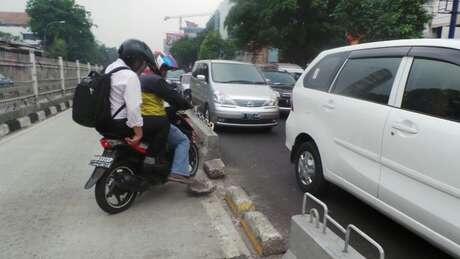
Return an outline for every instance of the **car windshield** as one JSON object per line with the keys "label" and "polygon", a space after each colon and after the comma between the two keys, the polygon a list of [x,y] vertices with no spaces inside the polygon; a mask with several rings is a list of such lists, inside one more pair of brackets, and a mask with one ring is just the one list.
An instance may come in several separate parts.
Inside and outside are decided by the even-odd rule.
{"label": "car windshield", "polygon": [[258,70],[254,65],[250,64],[225,63],[224,63],[212,63],[212,73],[213,81],[220,83],[229,83],[252,84],[266,84],[264,79]]}
{"label": "car windshield", "polygon": [[286,72],[274,71],[263,71],[264,76],[271,81],[271,84],[275,86],[279,86],[289,88],[291,88],[295,85],[296,81],[295,80],[290,74]]}
{"label": "car windshield", "polygon": [[183,70],[170,70],[172,71],[168,71],[167,78],[170,79],[176,79],[180,77],[181,75],[185,73],[185,71]]}

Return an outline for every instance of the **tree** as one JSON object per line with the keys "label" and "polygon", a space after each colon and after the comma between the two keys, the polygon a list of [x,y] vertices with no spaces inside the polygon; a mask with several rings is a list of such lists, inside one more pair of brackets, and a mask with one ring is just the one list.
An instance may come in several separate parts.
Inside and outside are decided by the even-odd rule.
{"label": "tree", "polygon": [[358,37],[365,41],[375,41],[395,39],[417,38],[422,36],[422,32],[426,24],[431,19],[424,7],[425,0],[414,0],[410,1],[402,0],[388,0],[384,1],[378,0],[344,0],[337,5],[334,11],[333,15],[343,27],[343,31],[347,33]]}
{"label": "tree", "polygon": [[58,38],[53,40],[53,44],[49,47],[48,52],[49,56],[54,58],[61,57],[66,57],[67,55],[67,49],[66,42],[62,39],[61,39]]}
{"label": "tree", "polygon": [[235,4],[231,10],[225,22],[231,36],[235,38],[236,43],[240,48],[254,50],[269,46],[279,48],[284,59],[293,62],[303,64],[312,58],[322,49],[332,47],[344,42],[339,35],[339,31],[330,14],[330,10],[333,10],[338,0],[321,1],[319,0],[306,0],[302,1],[292,0],[255,0],[251,1],[239,0],[233,0]]}
{"label": "tree", "polygon": [[[90,18],[90,13],[86,11],[84,7],[76,4],[74,0],[28,0],[26,10],[31,18],[30,23],[31,30],[43,39],[45,31],[47,40],[44,44],[47,51],[54,44],[54,40],[57,39],[64,41],[67,49],[65,58],[69,60],[74,60],[78,59],[84,62],[95,62],[97,56],[97,45],[94,36],[91,31],[93,24]],[[53,23],[57,21],[65,21],[65,24]]]}
{"label": "tree", "polygon": [[200,36],[202,37],[190,38],[186,37],[174,43],[170,50],[171,54],[175,57],[180,66],[187,68],[191,67],[196,60],[198,59],[198,55],[202,41],[203,41],[204,37]]}
{"label": "tree", "polygon": [[217,31],[210,31],[206,36],[200,47],[199,55],[199,59],[229,59],[233,58],[234,54],[234,49],[232,44],[228,41],[223,40],[220,35]]}
{"label": "tree", "polygon": [[97,55],[98,53],[97,60],[99,61],[95,62],[103,66],[107,66],[111,63],[115,61],[118,57],[118,52],[117,48],[111,47],[111,48],[106,46],[103,44],[98,43],[97,46]]}
{"label": "tree", "polygon": [[236,43],[240,48],[254,50],[264,47],[276,47],[280,49],[283,60],[300,64],[304,64],[316,56],[320,51],[345,44],[345,32],[367,36],[362,39],[366,41],[415,37],[420,35],[423,30],[424,25],[429,19],[423,7],[424,0],[409,1],[405,0],[269,0],[232,0],[235,4],[231,10],[225,22],[231,36],[235,38]]}

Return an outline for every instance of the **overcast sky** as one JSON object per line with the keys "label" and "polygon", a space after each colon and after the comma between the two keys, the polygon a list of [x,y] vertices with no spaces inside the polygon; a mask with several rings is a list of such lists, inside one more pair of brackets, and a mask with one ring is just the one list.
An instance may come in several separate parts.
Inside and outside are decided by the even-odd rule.
{"label": "overcast sky", "polygon": [[[124,39],[131,38],[138,38],[143,40],[150,45],[152,49],[163,49],[163,41],[166,32],[178,32],[179,22],[175,19],[164,22],[163,20],[164,16],[169,16],[189,14],[198,14],[212,12],[216,10],[221,0],[131,0],[76,0],[77,3],[84,6],[87,10],[91,12],[92,18],[97,27],[93,29],[97,40],[111,47],[117,47]],[[25,11],[26,0],[1,0],[0,11]],[[202,17],[200,18],[186,18],[189,20],[204,26],[210,17]]]}

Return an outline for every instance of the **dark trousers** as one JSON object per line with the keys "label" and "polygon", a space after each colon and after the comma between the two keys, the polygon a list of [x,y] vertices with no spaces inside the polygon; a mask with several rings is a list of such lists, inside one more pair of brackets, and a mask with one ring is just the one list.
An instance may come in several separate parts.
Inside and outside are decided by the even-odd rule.
{"label": "dark trousers", "polygon": [[[149,147],[147,151],[149,155],[154,157],[159,156],[162,151],[164,151],[167,143],[170,125],[169,121],[167,117],[155,116],[144,116],[143,119],[144,124],[142,128],[143,128],[143,141],[149,143]],[[99,133],[105,137],[110,138],[121,138],[132,137],[134,133],[133,129],[128,127],[126,124],[126,119],[111,120],[113,121],[104,129],[97,129]]]}
{"label": "dark trousers", "polygon": [[144,138],[149,144],[148,153],[152,156],[157,156],[165,150],[168,138],[169,131],[170,125],[169,121],[167,117],[159,116],[144,116],[143,119],[144,124],[143,127]]}
{"label": "dark trousers", "polygon": [[134,133],[133,129],[128,127],[126,124],[127,119],[114,119],[107,125],[103,128],[96,128],[98,132],[102,135],[107,138],[114,138],[119,139],[119,138],[123,139],[126,137],[131,137],[135,134]]}

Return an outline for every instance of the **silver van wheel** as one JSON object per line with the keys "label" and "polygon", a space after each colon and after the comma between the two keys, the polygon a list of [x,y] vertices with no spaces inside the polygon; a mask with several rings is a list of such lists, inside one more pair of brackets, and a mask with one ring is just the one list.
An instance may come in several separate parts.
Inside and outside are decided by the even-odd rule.
{"label": "silver van wheel", "polygon": [[316,171],[315,161],[313,156],[309,151],[305,151],[300,155],[299,160],[299,162],[297,168],[297,172],[302,183],[306,186],[310,185],[313,181]]}

